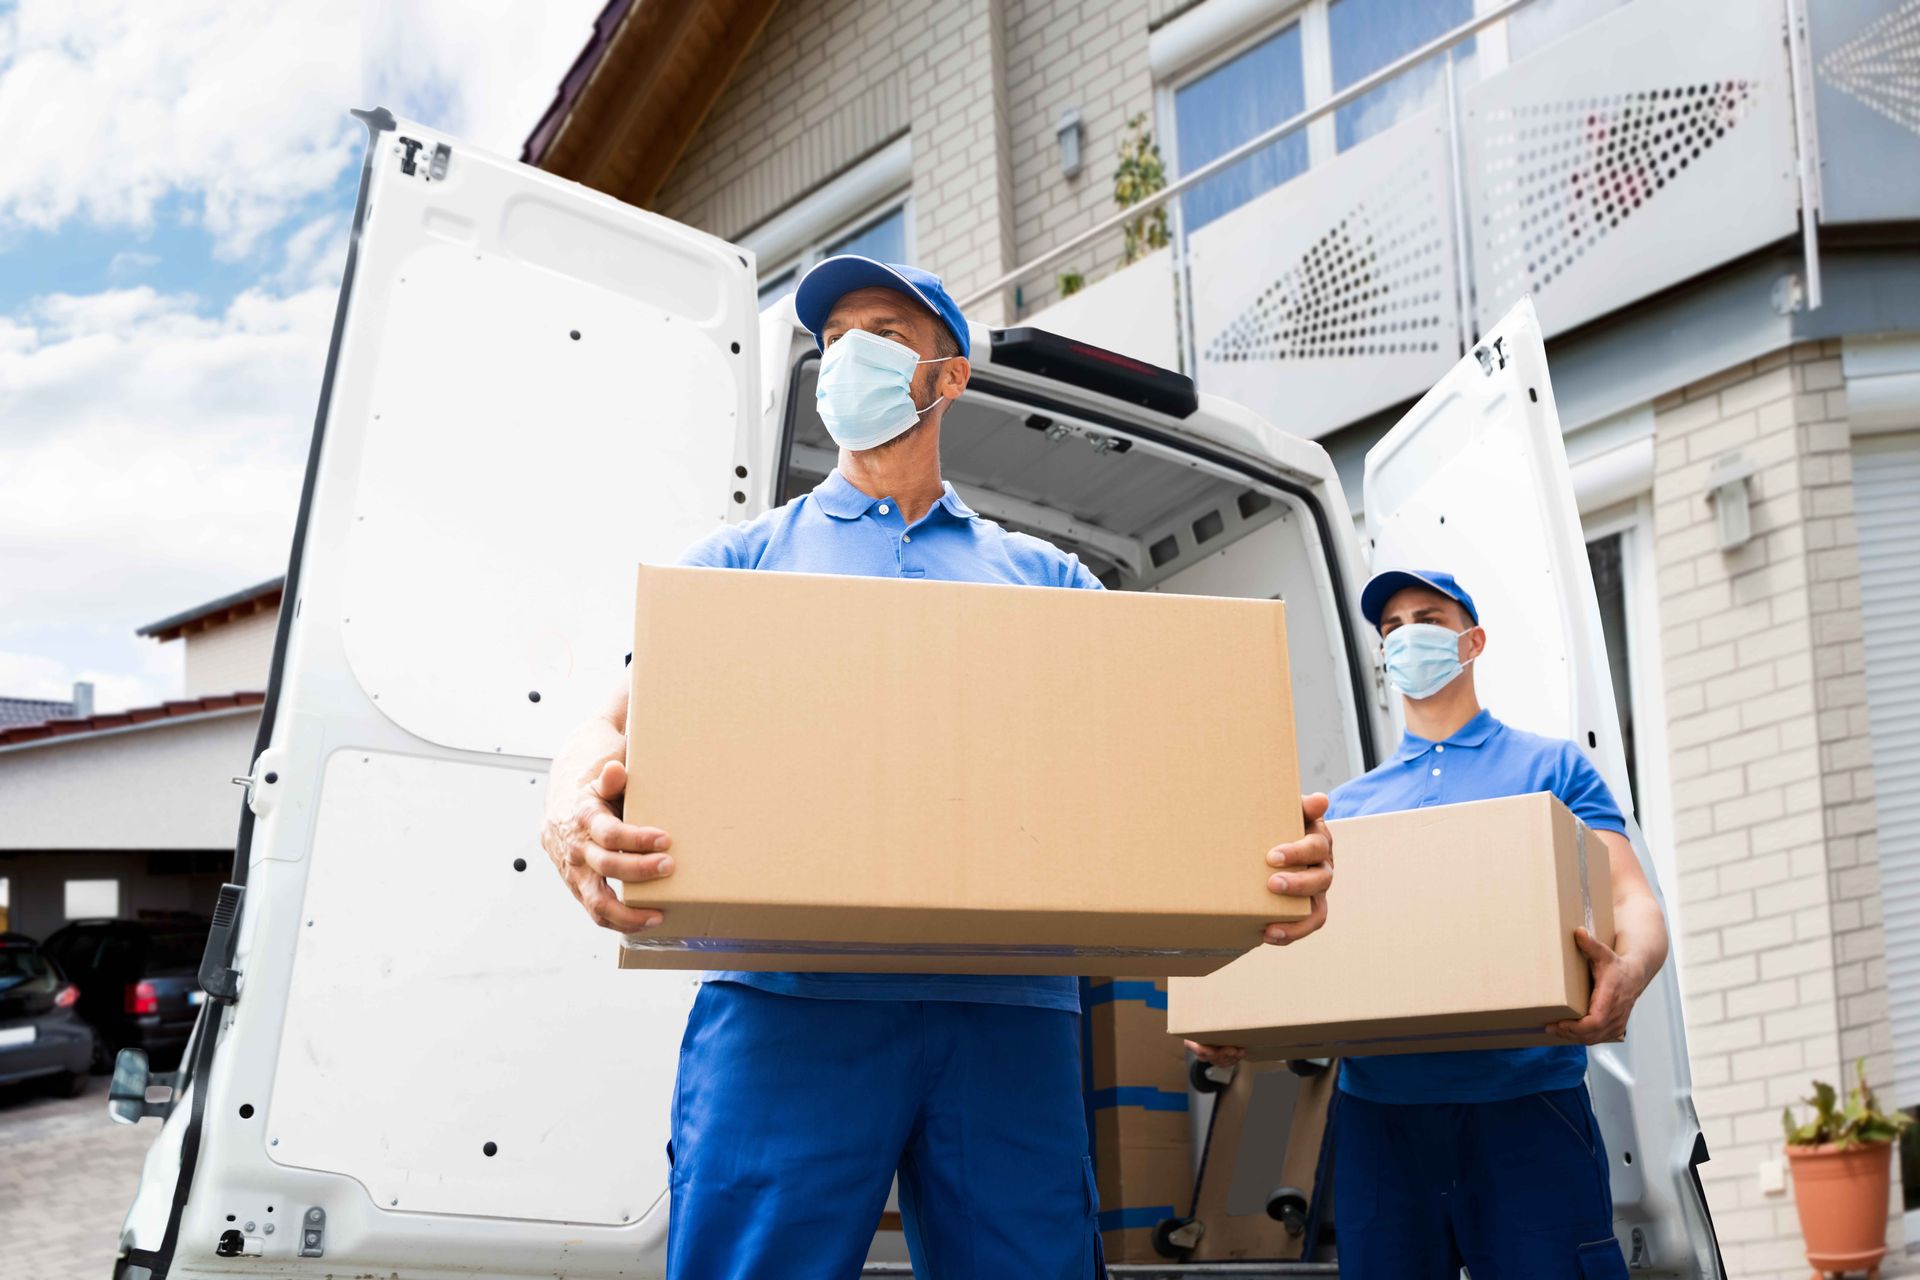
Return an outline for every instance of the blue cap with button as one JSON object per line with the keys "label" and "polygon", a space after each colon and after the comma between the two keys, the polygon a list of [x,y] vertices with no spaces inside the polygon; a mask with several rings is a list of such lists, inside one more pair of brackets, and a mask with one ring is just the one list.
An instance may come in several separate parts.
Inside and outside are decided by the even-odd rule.
{"label": "blue cap with button", "polygon": [[1361,609],[1366,620],[1377,629],[1387,603],[1394,594],[1408,587],[1425,587],[1453,600],[1461,605],[1475,625],[1479,623],[1477,609],[1471,597],[1451,574],[1430,570],[1388,570],[1377,574],[1366,584],[1361,596]]}
{"label": "blue cap with button", "polygon": [[859,255],[847,254],[827,258],[809,270],[796,287],[794,302],[797,317],[819,342],[834,305],[846,294],[862,288],[877,287],[892,289],[916,298],[937,316],[956,340],[961,356],[970,358],[970,337],[966,319],[939,276],[910,265],[884,263]]}

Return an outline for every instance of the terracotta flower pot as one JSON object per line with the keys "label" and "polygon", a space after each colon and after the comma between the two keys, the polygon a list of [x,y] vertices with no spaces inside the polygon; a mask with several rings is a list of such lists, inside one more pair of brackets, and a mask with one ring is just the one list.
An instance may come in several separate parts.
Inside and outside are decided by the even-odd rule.
{"label": "terracotta flower pot", "polygon": [[1866,1143],[1843,1149],[1835,1144],[1785,1147],[1792,1171],[1795,1198],[1809,1262],[1821,1273],[1867,1271],[1875,1274],[1886,1251],[1890,1181],[1891,1144],[1887,1143]]}

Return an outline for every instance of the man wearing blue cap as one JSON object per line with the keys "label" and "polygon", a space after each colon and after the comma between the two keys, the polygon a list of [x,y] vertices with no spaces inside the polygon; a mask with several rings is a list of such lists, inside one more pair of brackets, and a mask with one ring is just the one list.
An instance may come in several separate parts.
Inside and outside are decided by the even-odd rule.
{"label": "man wearing blue cap", "polygon": [[[1472,598],[1450,574],[1425,570],[1378,573],[1362,591],[1362,613],[1382,636],[1386,677],[1404,697],[1407,732],[1393,758],[1334,791],[1328,817],[1345,818],[1549,790],[1597,834],[1609,852],[1616,934],[1612,949],[1581,928],[1575,936],[1594,973],[1589,1014],[1545,1029],[1567,1043],[1546,1047],[1343,1059],[1334,1129],[1334,1212],[1341,1277],[1345,1280],[1457,1280],[1463,1265],[1476,1280],[1627,1280],[1627,1268],[1613,1235],[1608,1159],[1585,1085],[1588,1044],[1620,1039],[1635,1002],[1667,958],[1668,942],[1663,915],[1624,833],[1624,818],[1602,778],[1574,743],[1532,735],[1504,725],[1478,704],[1472,665],[1488,643]],[[1239,1049],[1189,1045],[1209,1061],[1234,1062]],[[1435,936],[1434,961],[1445,964],[1445,933]]]}
{"label": "man wearing blue cap", "polygon": [[[1099,1242],[1078,1062],[1077,985],[1073,978],[740,972],[708,975],[685,1033],[673,1112],[668,1274],[676,1280],[783,1280],[857,1276],[896,1172],[909,1247],[921,1276],[1091,1280]],[[837,469],[810,493],[746,524],[722,528],[693,548],[682,563],[706,566],[1099,589],[1100,584],[1075,556],[976,516],[940,476],[940,422],[969,381],[969,326],[937,275],[850,255],[820,262],[796,289],[796,314],[821,345],[817,407],[839,450]],[[630,933],[659,923],[661,912],[622,905],[606,880],[638,883],[671,873],[667,833],[621,822],[615,807],[625,788],[625,682],[600,716],[576,732],[554,762],[543,843],[575,895],[599,924]],[[1268,851],[1270,890],[1313,898],[1310,919],[1267,928],[1266,941],[1283,944],[1319,928],[1331,875],[1324,795],[1304,799],[1305,838]],[[1169,866],[1177,861],[1177,832],[1169,832]]]}

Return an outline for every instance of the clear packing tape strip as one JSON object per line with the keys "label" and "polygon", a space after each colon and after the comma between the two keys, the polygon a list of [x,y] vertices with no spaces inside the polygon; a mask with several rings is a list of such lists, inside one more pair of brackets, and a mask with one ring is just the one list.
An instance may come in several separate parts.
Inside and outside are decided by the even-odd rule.
{"label": "clear packing tape strip", "polygon": [[1243,954],[1239,950],[1130,947],[1062,946],[1022,944],[964,944],[868,943],[770,939],[654,938],[642,934],[623,935],[623,947],[634,952],[725,955],[729,954],[954,957],[1084,957],[1092,959],[1143,959],[1182,957],[1216,957],[1231,959]]}

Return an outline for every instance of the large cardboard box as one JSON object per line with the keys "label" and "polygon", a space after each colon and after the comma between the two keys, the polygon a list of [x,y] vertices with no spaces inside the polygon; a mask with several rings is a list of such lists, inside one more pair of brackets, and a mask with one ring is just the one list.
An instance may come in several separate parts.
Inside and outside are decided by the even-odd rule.
{"label": "large cardboard box", "polygon": [[676,871],[668,880],[624,887],[627,902],[664,908],[664,925],[627,939],[622,966],[1074,974],[1137,967],[1155,973],[1205,974],[1259,944],[1265,923],[1304,917],[1308,903],[1267,893],[1266,850],[1302,834],[1283,604],[1267,601],[704,569],[643,567],[639,571],[629,730],[627,816],[671,832]]}
{"label": "large cardboard box", "polygon": [[1082,980],[1083,1058],[1091,1141],[1099,1195],[1099,1221],[1108,1262],[1163,1262],[1152,1246],[1155,1228],[1164,1220],[1186,1216],[1192,1207],[1194,1172],[1186,1055],[1179,1040],[1168,1034],[1166,1025],[1167,983],[1163,978],[1099,978]]}
{"label": "large cardboard box", "polygon": [[1245,1045],[1257,1058],[1301,1058],[1562,1044],[1543,1033],[1545,1023],[1585,1015],[1590,993],[1591,972],[1572,935],[1584,922],[1609,946],[1614,938],[1606,846],[1551,795],[1542,793],[1345,820],[1332,824],[1337,871],[1326,926],[1294,947],[1258,949],[1208,977],[1177,980],[1170,985],[1169,1026],[1176,1033],[1202,1042]]}

